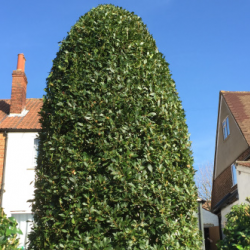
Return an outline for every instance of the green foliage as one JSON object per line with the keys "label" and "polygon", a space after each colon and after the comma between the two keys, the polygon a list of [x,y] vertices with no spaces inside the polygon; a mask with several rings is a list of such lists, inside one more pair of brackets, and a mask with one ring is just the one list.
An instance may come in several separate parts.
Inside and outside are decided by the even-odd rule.
{"label": "green foliage", "polygon": [[166,61],[163,56],[157,49],[155,42],[140,18],[132,13],[112,5],[100,5],[81,17],[62,42],[47,82],[46,94],[41,112],[42,131],[39,136],[40,140],[36,182],[35,198],[33,206],[35,225],[31,234],[29,249],[117,249],[121,250],[138,249],[198,249],[201,244],[195,215],[197,192],[193,179],[194,171],[192,167],[193,160],[191,154],[189,137],[183,109]]}
{"label": "green foliage", "polygon": [[18,228],[17,227],[17,223],[14,217],[11,217],[7,218],[5,213],[4,213],[2,208],[0,208],[0,250],[13,250],[18,249],[19,241],[18,237],[17,239],[17,234],[22,234],[22,231]]}
{"label": "green foliage", "polygon": [[[224,235],[225,233],[225,237],[219,244],[219,249],[226,249],[230,250],[237,249],[243,249],[245,250],[250,249],[250,204],[246,204],[236,205],[232,207],[232,208],[230,212],[226,217],[227,218],[227,222],[223,231]],[[247,201],[250,202],[250,198],[247,198]]]}

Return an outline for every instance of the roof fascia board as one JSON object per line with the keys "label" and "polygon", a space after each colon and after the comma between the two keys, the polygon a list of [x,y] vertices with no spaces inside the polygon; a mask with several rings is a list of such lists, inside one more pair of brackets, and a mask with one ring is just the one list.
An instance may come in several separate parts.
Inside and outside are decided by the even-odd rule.
{"label": "roof fascia board", "polygon": [[42,130],[40,129],[0,129],[0,132],[5,132],[6,130],[7,134],[9,132],[39,132]]}
{"label": "roof fascia board", "polygon": [[[219,138],[218,134],[220,131],[219,132],[220,119],[221,107],[222,97],[222,93],[220,90],[219,99],[218,109],[217,124],[216,133],[215,148],[214,164],[213,179],[214,181],[215,177],[215,173],[217,169],[217,164],[216,166],[217,159],[217,155],[218,139]],[[213,189],[213,183],[212,185],[212,191]]]}

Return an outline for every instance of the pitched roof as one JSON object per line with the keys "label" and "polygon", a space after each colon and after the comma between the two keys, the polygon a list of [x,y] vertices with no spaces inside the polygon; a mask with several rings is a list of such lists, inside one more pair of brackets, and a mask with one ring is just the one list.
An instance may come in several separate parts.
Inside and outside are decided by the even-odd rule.
{"label": "pitched roof", "polygon": [[230,109],[244,136],[248,144],[250,145],[250,92],[237,92],[225,91],[221,91],[221,93],[224,97],[228,106]]}
{"label": "pitched roof", "polygon": [[211,209],[211,200],[207,200],[202,206],[202,208],[208,211],[212,210]]}
{"label": "pitched roof", "polygon": [[10,106],[10,100],[2,100],[4,99],[0,100],[0,130],[7,129],[15,130],[30,129],[41,129],[41,126],[39,122],[39,118],[40,118],[38,113],[40,110],[42,106],[42,99],[26,99],[26,110],[28,110],[28,112],[26,115],[19,117],[18,116],[12,117],[9,116]]}

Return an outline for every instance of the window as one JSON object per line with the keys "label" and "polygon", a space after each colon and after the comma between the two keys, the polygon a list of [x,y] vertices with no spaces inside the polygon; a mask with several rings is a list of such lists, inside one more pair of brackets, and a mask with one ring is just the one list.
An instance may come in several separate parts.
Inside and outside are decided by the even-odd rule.
{"label": "window", "polygon": [[223,132],[224,140],[229,136],[230,132],[229,125],[229,121],[228,117],[222,122],[222,126]]}
{"label": "window", "polygon": [[233,186],[237,184],[237,173],[236,169],[235,164],[232,164],[231,167],[232,176],[232,180]]}
{"label": "window", "polygon": [[33,158],[33,162],[34,160],[33,165],[33,166],[37,166],[37,162],[38,152],[39,139],[37,138],[35,138],[34,141],[34,145]]}
{"label": "window", "polygon": [[28,247],[26,245],[28,241],[28,235],[31,231],[33,218],[33,215],[28,213],[15,213],[10,215],[15,218],[18,223],[18,228],[21,229],[21,230],[23,234],[21,235],[18,234],[19,240],[19,247],[23,247],[19,249],[27,249],[24,247]]}

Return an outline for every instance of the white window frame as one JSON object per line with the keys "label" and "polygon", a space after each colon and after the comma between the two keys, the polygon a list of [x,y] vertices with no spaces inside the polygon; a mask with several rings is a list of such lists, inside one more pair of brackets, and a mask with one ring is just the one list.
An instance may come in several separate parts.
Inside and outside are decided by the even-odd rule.
{"label": "white window frame", "polygon": [[237,183],[237,172],[235,164],[233,163],[231,166],[232,181],[232,185],[233,183],[232,187],[236,185]]}
{"label": "white window frame", "polygon": [[228,115],[223,121],[222,124],[223,138],[225,140],[227,139],[230,134],[229,119]]}

